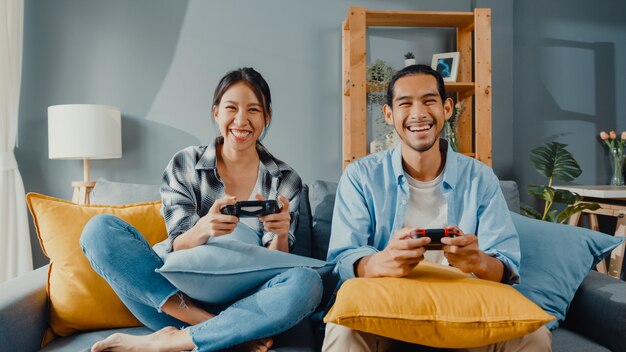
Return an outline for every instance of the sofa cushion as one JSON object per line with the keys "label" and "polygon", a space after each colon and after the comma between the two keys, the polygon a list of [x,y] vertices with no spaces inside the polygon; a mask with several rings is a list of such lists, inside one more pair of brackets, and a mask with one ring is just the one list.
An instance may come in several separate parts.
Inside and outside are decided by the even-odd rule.
{"label": "sofa cushion", "polygon": [[626,282],[592,270],[585,278],[575,294],[567,313],[564,327],[586,336],[614,351],[626,351],[626,295]]}
{"label": "sofa cushion", "polygon": [[99,178],[91,193],[90,198],[92,204],[121,205],[134,203],[158,201],[161,200],[159,185],[136,184],[110,181],[105,179]]}
{"label": "sofa cushion", "polygon": [[207,245],[198,246],[191,249],[164,254],[163,250],[157,250],[164,259],[164,265],[158,271],[175,286],[192,298],[210,304],[224,304],[243,298],[251,291],[273,277],[293,267],[308,267],[318,270],[321,276],[329,275],[332,271],[333,265],[320,260],[269,249],[260,246],[260,239],[256,232],[244,224],[238,224],[234,232],[226,236],[212,237]]}
{"label": "sofa cushion", "polygon": [[[95,331],[82,333],[67,337],[57,339],[43,348],[38,352],[85,351],[89,351],[95,342],[99,341],[109,336],[114,333],[121,333],[133,335],[146,335],[153,332],[146,327],[137,327]],[[308,319],[304,319],[302,322],[290,329],[274,337],[274,344],[271,351],[278,352],[312,352],[316,351],[315,344]]]}
{"label": "sofa cushion", "polygon": [[[300,199],[298,219],[298,223],[295,232],[296,241],[291,249],[291,253],[294,254],[308,257],[312,257],[312,224],[311,211],[309,203],[309,187],[303,184]],[[325,261],[325,257],[320,259]]]}
{"label": "sofa cushion", "polygon": [[336,302],[325,318],[325,322],[331,322],[359,330],[411,343],[435,347],[458,348],[477,347],[522,336],[534,331],[554,318],[508,285],[486,280],[478,279],[455,268],[422,261],[407,277],[397,278],[388,277],[380,278],[355,278],[346,281],[338,292]]}
{"label": "sofa cushion", "polygon": [[515,181],[505,180],[500,180],[499,183],[509,210],[518,213],[520,212],[520,205],[519,192],[517,184]]}
{"label": "sofa cushion", "polygon": [[[81,206],[71,202],[30,192],[27,196],[27,202],[32,214],[38,237],[44,254],[50,258],[47,287],[49,302],[49,325],[54,335],[66,336],[82,330],[91,330],[142,325],[126,308],[105,280],[93,271],[79,244],[79,239],[84,226],[96,214],[113,214],[134,226],[145,236],[149,243],[153,244],[166,238],[165,224],[159,212],[161,202],[142,203],[125,206],[107,206],[87,205]],[[44,342],[48,341],[54,336],[47,333]]]}
{"label": "sofa cushion", "polygon": [[309,195],[312,219],[312,256],[317,259],[326,260],[330,238],[332,218],[334,207],[336,193],[338,184],[336,182],[320,181],[314,181],[310,187],[310,197]]}
{"label": "sofa cushion", "polygon": [[612,351],[600,345],[586,337],[565,328],[560,328],[552,332],[552,345],[553,347],[552,352],[574,352],[578,351],[583,352],[609,352]]}
{"label": "sofa cushion", "polygon": [[520,284],[516,285],[516,289],[558,319],[548,324],[549,328],[554,329],[563,320],[576,291],[591,269],[609,252],[623,242],[625,238],[618,238],[583,228],[531,219],[515,213],[511,213],[514,224],[519,234],[521,251]]}

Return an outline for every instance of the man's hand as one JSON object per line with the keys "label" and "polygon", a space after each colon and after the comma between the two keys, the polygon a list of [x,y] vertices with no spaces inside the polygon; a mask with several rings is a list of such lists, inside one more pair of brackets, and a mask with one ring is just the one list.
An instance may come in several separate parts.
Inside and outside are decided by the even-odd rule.
{"label": "man's hand", "polygon": [[362,258],[355,263],[355,274],[359,277],[402,277],[408,275],[411,270],[421,261],[426,250],[423,246],[430,242],[430,238],[425,237],[417,239],[409,238],[412,228],[406,227],[401,229],[393,235],[387,246],[384,250],[369,256]]}
{"label": "man's hand", "polygon": [[499,282],[501,281],[504,269],[502,262],[495,258],[486,254],[478,248],[478,237],[472,234],[464,234],[458,227],[450,226],[447,228],[453,228],[459,231],[460,236],[456,237],[444,237],[441,241],[443,245],[444,255],[450,264],[464,272],[469,273],[473,273],[480,278]]}

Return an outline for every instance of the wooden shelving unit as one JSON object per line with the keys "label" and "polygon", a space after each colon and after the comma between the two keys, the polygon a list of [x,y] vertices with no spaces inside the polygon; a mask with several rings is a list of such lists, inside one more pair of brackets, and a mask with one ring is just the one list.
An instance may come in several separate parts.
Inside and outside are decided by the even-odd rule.
{"label": "wooden shelving unit", "polygon": [[458,122],[458,144],[461,153],[474,157],[488,165],[492,166],[492,148],[491,127],[492,111],[491,84],[491,9],[478,8],[471,12],[370,11],[361,6],[350,7],[347,17],[342,23],[342,68],[343,96],[342,101],[343,129],[342,133],[343,167],[352,161],[367,155],[367,141],[366,94],[368,90],[366,79],[366,27],[376,26],[393,27],[456,27],[456,51],[460,52],[459,71],[457,77],[458,82],[446,82],[446,89],[449,94],[457,94],[457,101],[465,100],[465,110]]}

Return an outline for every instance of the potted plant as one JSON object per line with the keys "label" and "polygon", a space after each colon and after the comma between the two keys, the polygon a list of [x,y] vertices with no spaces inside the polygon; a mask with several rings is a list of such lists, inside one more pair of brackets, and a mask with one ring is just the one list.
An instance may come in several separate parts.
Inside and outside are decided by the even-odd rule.
{"label": "potted plant", "polygon": [[414,54],[412,52],[408,52],[404,55],[405,58],[404,62],[405,64],[405,68],[406,66],[415,65],[416,63],[416,62]]}
{"label": "potted plant", "polygon": [[367,110],[374,122],[374,134],[375,138],[370,144],[370,151],[371,153],[387,149],[390,144],[386,142],[392,137],[394,132],[393,127],[386,123],[382,112],[382,108],[385,103],[385,91],[390,80],[395,73],[394,69],[387,65],[385,61],[378,59],[367,65],[366,69],[367,81]]}
{"label": "potted plant", "polygon": [[[571,216],[586,209],[592,210],[596,210],[600,207],[598,203],[592,203],[580,202],[584,198],[578,194],[565,190],[552,188],[552,184],[555,179],[567,182],[571,181],[578,177],[582,172],[578,163],[570,152],[565,149],[566,144],[555,142],[551,142],[543,146],[539,146],[531,151],[531,160],[539,173],[548,178],[548,185],[529,185],[528,190],[529,194],[545,202],[543,211],[541,212],[525,204],[520,205],[522,214],[528,217],[552,222],[563,223]],[[565,209],[560,212],[556,209],[551,209],[554,203],[560,203],[566,205]]]}

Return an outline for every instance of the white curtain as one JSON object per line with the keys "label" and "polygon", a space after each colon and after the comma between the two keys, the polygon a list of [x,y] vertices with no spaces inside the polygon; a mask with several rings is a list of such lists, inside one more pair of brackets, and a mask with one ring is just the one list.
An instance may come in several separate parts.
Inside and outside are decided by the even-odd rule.
{"label": "white curtain", "polygon": [[14,152],[18,126],[18,113],[20,92],[22,61],[24,0],[0,0],[0,283],[32,270],[32,258],[29,229],[24,187],[15,157]]}

